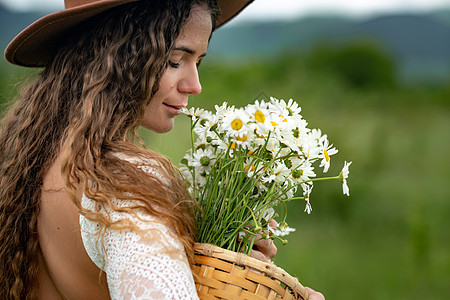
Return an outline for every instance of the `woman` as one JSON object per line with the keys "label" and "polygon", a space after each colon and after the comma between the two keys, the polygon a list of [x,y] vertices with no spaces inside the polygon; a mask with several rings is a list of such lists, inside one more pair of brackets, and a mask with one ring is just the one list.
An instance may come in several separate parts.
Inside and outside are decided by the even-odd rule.
{"label": "woman", "polygon": [[[189,264],[193,257],[194,224],[190,212],[192,205],[177,171],[167,159],[136,144],[142,144],[137,133],[139,125],[162,134],[173,127],[173,119],[186,104],[188,95],[202,92],[196,68],[205,55],[212,30],[233,16],[246,5],[246,1],[218,1],[223,13],[218,19],[219,6],[212,0],[171,1],[101,0],[66,0],[66,10],[43,18],[22,32],[7,48],[6,57],[10,62],[26,66],[44,66],[43,70],[34,83],[28,86],[3,120],[0,136],[0,176],[1,180],[0,201],[0,299],[197,299]],[[257,254],[269,260],[277,252],[275,247],[262,240]]]}

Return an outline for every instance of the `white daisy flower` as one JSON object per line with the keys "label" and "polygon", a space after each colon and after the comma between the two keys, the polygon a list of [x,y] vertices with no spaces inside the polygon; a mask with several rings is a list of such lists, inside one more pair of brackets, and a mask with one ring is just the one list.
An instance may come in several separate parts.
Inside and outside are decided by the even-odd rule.
{"label": "white daisy flower", "polygon": [[278,133],[279,135],[283,136],[287,133],[288,134],[290,134],[290,132],[296,125],[292,118],[287,115],[287,111],[277,115],[273,115],[271,122],[274,122],[278,125],[274,126],[274,128]]}
{"label": "white daisy flower", "polygon": [[250,122],[250,126],[255,130],[258,135],[263,136],[267,136],[271,127],[269,123],[269,117],[270,113],[268,109],[268,104],[263,101],[260,102],[255,100],[255,104],[249,105],[246,106],[244,111],[248,114],[248,117]]}
{"label": "white daisy flower", "polygon": [[[296,126],[287,131],[283,132],[283,144],[287,145],[290,149],[296,153],[302,153],[305,148],[305,144],[309,143],[308,142],[308,134],[309,130],[305,127],[300,126]],[[297,124],[295,125],[299,125],[301,124]]]}
{"label": "white daisy flower", "polygon": [[263,211],[262,215],[261,216],[264,220],[268,222],[269,221],[273,218],[275,214],[275,210],[271,207]]}
{"label": "white daisy flower", "polygon": [[196,144],[203,144],[208,146],[206,147],[211,147],[213,148],[216,143],[214,142],[219,139],[218,135],[214,132],[207,130],[209,131],[205,131],[202,135],[199,135],[197,141],[196,139]]}
{"label": "white daisy flower", "polygon": [[228,133],[229,136],[235,137],[244,135],[248,133],[249,131],[247,114],[243,110],[237,109],[224,116],[221,125],[221,129]]}
{"label": "white daisy flower", "polygon": [[318,157],[319,159],[322,158],[322,160],[319,166],[324,168],[323,171],[325,173],[327,172],[330,166],[330,156],[335,154],[339,151],[335,148],[334,148],[332,144],[330,146],[328,140],[325,135],[320,146],[321,147],[321,151]]}
{"label": "white daisy flower", "polygon": [[184,156],[181,161],[182,164],[188,166],[192,166],[192,149],[189,149]]}
{"label": "white daisy flower", "polygon": [[196,185],[201,189],[205,187],[207,178],[207,174],[206,172],[202,172],[200,173],[196,173]]}
{"label": "white daisy flower", "polygon": [[322,150],[320,145],[319,140],[317,137],[317,130],[313,129],[312,131],[308,132],[301,142],[302,147],[302,151],[307,158],[312,161],[315,161],[319,156]]}
{"label": "white daisy flower", "polygon": [[271,107],[272,110],[266,118],[266,121],[265,126],[266,124],[268,130],[272,131],[279,130],[277,131],[282,130],[284,124],[285,126],[288,122],[285,116],[282,111],[279,111],[279,108],[276,108],[272,106]]}
{"label": "white daisy flower", "polygon": [[297,102],[292,99],[289,99],[287,103],[282,99],[280,100],[273,98],[270,99],[274,101],[278,101],[279,105],[287,109],[288,110],[288,114],[289,116],[300,115],[301,109]]}
{"label": "white daisy flower", "polygon": [[278,99],[271,97],[270,96],[270,101],[268,102],[268,106],[271,113],[279,114],[284,112],[285,111],[284,106],[280,105],[280,101]]}
{"label": "white daisy flower", "polygon": [[303,160],[296,158],[298,159],[292,158],[293,164],[293,168],[291,175],[294,182],[302,182],[309,181],[312,177],[316,177],[316,175],[314,171],[314,168],[309,160]]}
{"label": "white daisy flower", "polygon": [[291,172],[291,170],[285,166],[284,162],[277,162],[274,167],[272,173],[274,175],[273,180],[278,183],[282,183],[286,181],[286,180],[289,176]]}
{"label": "white daisy flower", "polygon": [[349,188],[347,184],[347,180],[349,173],[349,166],[350,166],[352,162],[349,162],[349,163],[345,161],[344,164],[344,166],[340,174],[340,178],[342,182],[343,186],[343,194],[349,196]]}
{"label": "white daisy flower", "polygon": [[215,105],[216,112],[216,116],[220,119],[227,115],[235,110],[235,106],[228,106],[228,103],[226,102],[224,102],[221,106]]}
{"label": "white daisy flower", "polygon": [[310,134],[312,139],[318,144],[325,138],[326,140],[327,136],[326,134],[322,135],[321,129],[312,129]]}
{"label": "white daisy flower", "polygon": [[275,236],[280,237],[285,236],[296,230],[295,228],[289,227],[287,223],[286,222],[282,222],[278,227],[274,228],[269,226],[269,232]]}
{"label": "white daisy flower", "polygon": [[195,108],[194,107],[187,109],[189,108],[183,107],[180,110],[180,112],[187,115],[188,116],[193,116],[195,111]]}
{"label": "white daisy flower", "polygon": [[[275,180],[276,176],[273,174],[264,174],[266,175],[262,176],[260,180],[264,187],[266,186],[264,184],[273,182]],[[268,189],[266,188],[265,188],[266,190]]]}
{"label": "white daisy flower", "polygon": [[209,172],[214,164],[216,158],[212,150],[210,149],[206,149],[198,148],[194,153],[193,155],[192,166],[198,168],[199,172],[203,172],[204,171]]}
{"label": "white daisy flower", "polygon": [[193,177],[191,172],[187,166],[182,166],[179,168],[182,178],[184,178],[186,181],[191,182],[193,181]]}
{"label": "white daisy flower", "polygon": [[287,103],[283,100],[278,100],[274,98],[271,98],[271,104],[275,106],[279,116],[282,122],[278,125],[290,130],[294,128],[299,126],[299,124],[303,122],[306,123],[302,118],[300,114],[301,109],[296,102],[291,99]]}
{"label": "white daisy flower", "polygon": [[198,121],[197,122],[193,130],[198,136],[200,136],[204,134],[210,130],[218,121],[216,115],[208,111],[203,111],[201,115],[197,117],[194,117],[194,121]]}
{"label": "white daisy flower", "polygon": [[313,185],[305,184],[300,185],[302,186],[303,190],[303,194],[305,198],[305,208],[304,212],[307,212],[309,215],[312,211],[312,207],[310,203],[310,196],[312,191]]}
{"label": "white daisy flower", "polygon": [[268,109],[268,105],[262,100],[260,103],[257,99],[254,104],[250,104],[246,106],[244,110],[249,114],[249,119],[253,122],[260,123],[264,123],[266,118],[269,113]]}
{"label": "white daisy flower", "polygon": [[266,145],[266,150],[267,150],[273,153],[276,153],[280,147],[280,143],[279,140],[271,137],[268,138]]}
{"label": "white daisy flower", "polygon": [[252,144],[254,143],[255,135],[252,131],[249,131],[245,134],[244,134],[237,136],[233,139],[236,143],[236,144],[241,146],[242,148],[247,149],[252,148]]}

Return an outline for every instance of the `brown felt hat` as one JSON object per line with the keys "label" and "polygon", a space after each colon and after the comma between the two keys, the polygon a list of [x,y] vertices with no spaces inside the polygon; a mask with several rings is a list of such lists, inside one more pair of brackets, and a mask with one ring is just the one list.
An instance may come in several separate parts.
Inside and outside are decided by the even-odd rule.
{"label": "brown felt hat", "polygon": [[[31,67],[41,67],[45,65],[54,53],[58,45],[58,41],[74,27],[82,22],[111,8],[127,3],[141,1],[145,0],[64,0],[65,4],[65,9],[61,11],[47,15],[39,19],[26,28],[13,39],[7,47],[5,51],[5,56],[6,60],[13,64]],[[218,4],[221,10],[221,14],[218,19],[216,28],[224,24],[235,16],[249,4],[254,0],[218,0]]]}

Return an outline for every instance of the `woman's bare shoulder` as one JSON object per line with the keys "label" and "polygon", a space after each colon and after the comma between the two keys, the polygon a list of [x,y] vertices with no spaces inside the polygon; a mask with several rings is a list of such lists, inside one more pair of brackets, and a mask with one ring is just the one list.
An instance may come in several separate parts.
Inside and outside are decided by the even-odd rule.
{"label": "woman's bare shoulder", "polygon": [[105,299],[105,294],[106,283],[104,280],[104,285],[99,284],[99,277],[100,271],[90,259],[84,248],[81,237],[79,221],[79,211],[66,192],[61,175],[60,159],[56,159],[44,176],[43,185],[41,189],[40,206],[40,212],[38,222],[38,229],[40,246],[42,253],[43,262],[51,280],[47,281],[55,285],[55,288],[66,296],[73,295],[68,298],[79,299],[95,299],[91,297],[95,295],[96,299]]}

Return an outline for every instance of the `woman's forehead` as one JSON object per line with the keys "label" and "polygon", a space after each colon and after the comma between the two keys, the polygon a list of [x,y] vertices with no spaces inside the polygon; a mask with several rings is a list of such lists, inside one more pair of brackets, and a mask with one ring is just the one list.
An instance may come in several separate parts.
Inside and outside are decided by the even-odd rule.
{"label": "woman's forehead", "polygon": [[204,51],[205,53],[206,51],[212,30],[212,26],[211,13],[206,7],[202,6],[195,5],[192,9],[190,16],[182,27],[179,35],[175,42],[175,47],[181,48],[182,47],[194,50],[199,52],[199,48],[205,48]]}

